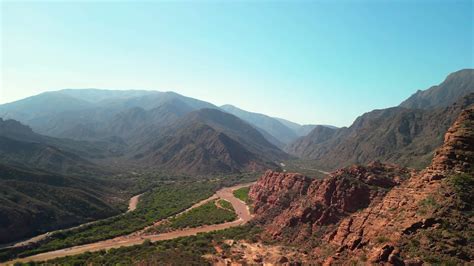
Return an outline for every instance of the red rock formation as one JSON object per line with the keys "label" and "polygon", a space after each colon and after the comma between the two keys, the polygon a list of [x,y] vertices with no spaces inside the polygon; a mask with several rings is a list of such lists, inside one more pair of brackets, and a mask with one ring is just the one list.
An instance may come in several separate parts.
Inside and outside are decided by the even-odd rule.
{"label": "red rock formation", "polygon": [[366,167],[354,166],[334,172],[327,179],[313,179],[297,174],[278,173],[269,171],[251,188],[249,195],[254,203],[254,210],[257,220],[267,225],[265,230],[272,238],[286,240],[290,242],[301,242],[320,230],[321,226],[334,224],[348,215],[366,207],[373,201],[379,201],[387,191],[387,189],[397,185],[408,176],[408,170],[375,162]]}
{"label": "red rock formation", "polygon": [[468,173],[465,181],[472,185],[472,168],[474,164],[474,106],[461,113],[459,117],[446,134],[444,145],[437,150],[431,165],[420,173],[414,173],[406,180],[407,170],[374,162],[366,167],[356,166],[334,172],[323,180],[312,179],[296,174],[286,174],[267,172],[252,188],[249,194],[255,205],[256,219],[263,224],[267,236],[287,242],[305,243],[310,247],[316,237],[319,242],[313,250],[314,260],[330,265],[347,263],[351,260],[368,261],[372,263],[389,263],[397,265],[407,264],[414,265],[429,259],[436,263],[439,258],[458,263],[471,261],[474,257],[474,248],[466,243],[474,236],[474,226],[470,217],[463,212],[467,204],[460,204],[461,192],[457,191],[452,184],[452,176],[461,173]]}
{"label": "red rock formation", "polygon": [[448,131],[445,136],[444,145],[436,151],[436,152],[431,165],[429,168],[431,170],[460,172],[463,173],[471,169],[474,165],[474,131],[472,130],[474,126],[474,106],[469,109],[463,111],[453,125]]}
{"label": "red rock formation", "polygon": [[[396,246],[404,236],[416,233],[417,230],[425,229],[441,224],[439,209],[444,205],[448,205],[452,199],[447,198],[441,191],[450,191],[449,186],[442,179],[452,174],[470,171],[474,158],[474,107],[462,112],[456,121],[446,134],[444,145],[438,149],[430,166],[419,174],[414,175],[400,186],[393,188],[384,198],[381,202],[371,204],[368,208],[343,220],[337,230],[325,238],[329,242],[338,246],[340,250],[350,249],[352,255],[367,253],[372,262],[389,261],[389,257],[395,260],[398,256]],[[423,206],[428,204],[435,205],[430,207]]]}

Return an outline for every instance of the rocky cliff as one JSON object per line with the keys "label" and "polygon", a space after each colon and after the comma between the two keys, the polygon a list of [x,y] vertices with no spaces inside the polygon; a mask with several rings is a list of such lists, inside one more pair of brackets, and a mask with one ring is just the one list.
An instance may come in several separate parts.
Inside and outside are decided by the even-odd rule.
{"label": "rocky cliff", "polygon": [[470,107],[462,112],[446,134],[444,144],[437,150],[430,166],[420,172],[412,172],[395,166],[373,163],[366,167],[355,166],[337,171],[322,180],[313,179],[296,174],[288,174],[268,172],[253,186],[249,194],[254,203],[256,219],[264,226],[264,237],[285,242],[298,243],[308,249],[311,256],[311,261],[329,264],[347,264],[355,262],[386,263],[398,265],[415,265],[425,263],[465,263],[474,260],[472,241],[474,237],[474,230],[472,213],[474,181],[472,172],[474,163],[474,108]]}
{"label": "rocky cliff", "polygon": [[266,225],[266,233],[275,239],[288,240],[287,242],[301,243],[316,233],[321,233],[321,226],[331,225],[335,224],[345,217],[369,206],[371,202],[379,202],[389,189],[399,184],[409,176],[408,170],[391,165],[382,164],[378,162],[374,162],[366,166],[354,166],[336,171],[324,179],[313,179],[297,174],[280,173],[269,171],[251,188],[249,195],[255,203],[254,211],[259,222]]}

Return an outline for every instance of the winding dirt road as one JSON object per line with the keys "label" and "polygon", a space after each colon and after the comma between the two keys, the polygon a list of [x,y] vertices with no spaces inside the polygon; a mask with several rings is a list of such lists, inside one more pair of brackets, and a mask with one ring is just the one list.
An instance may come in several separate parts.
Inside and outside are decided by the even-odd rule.
{"label": "winding dirt road", "polygon": [[195,235],[199,233],[209,232],[228,228],[245,224],[252,218],[248,206],[242,201],[234,197],[233,192],[234,190],[251,185],[252,183],[248,183],[220,189],[215,195],[196,204],[179,214],[184,213],[214,199],[219,198],[229,201],[234,208],[239,219],[234,221],[220,224],[203,226],[195,228],[189,228],[166,233],[164,233],[153,235],[143,235],[138,232],[144,232],[144,229],[131,234],[93,243],[47,252],[7,262],[6,265],[11,265],[17,262],[41,261],[50,260],[55,258],[80,254],[88,251],[90,252],[114,248],[137,245],[142,243],[146,238],[153,242],[163,240],[167,240],[180,237]]}

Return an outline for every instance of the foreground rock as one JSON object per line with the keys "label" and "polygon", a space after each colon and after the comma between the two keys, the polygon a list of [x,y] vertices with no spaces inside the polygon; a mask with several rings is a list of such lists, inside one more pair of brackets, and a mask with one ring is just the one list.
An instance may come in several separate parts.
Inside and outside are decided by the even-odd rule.
{"label": "foreground rock", "polygon": [[272,238],[285,240],[296,243],[304,242],[309,237],[320,232],[321,226],[334,224],[350,214],[369,206],[371,202],[380,201],[390,188],[395,186],[408,177],[408,170],[375,162],[366,167],[356,166],[334,172],[327,179],[312,179],[301,175],[280,173],[269,171],[250,189],[249,195],[255,203],[254,211],[259,222],[266,225],[266,231]]}
{"label": "foreground rock", "polygon": [[461,113],[446,135],[444,145],[438,149],[430,166],[418,173],[394,166],[378,163],[371,163],[367,167],[355,166],[334,172],[323,180],[313,179],[297,174],[290,174],[267,172],[252,188],[249,195],[253,201],[257,221],[264,225],[264,237],[288,243],[296,243],[310,250],[311,261],[329,264],[336,264],[354,262],[387,263],[399,265],[406,264],[415,265],[421,263],[462,263],[471,262],[474,258],[474,249],[471,241],[474,236],[472,209],[474,182],[472,171],[474,164],[474,108],[470,107]]}

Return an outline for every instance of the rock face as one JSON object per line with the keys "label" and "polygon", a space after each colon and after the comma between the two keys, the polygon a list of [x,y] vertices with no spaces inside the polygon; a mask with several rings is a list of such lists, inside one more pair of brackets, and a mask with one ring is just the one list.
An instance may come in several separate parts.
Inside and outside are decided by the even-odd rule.
{"label": "rock face", "polygon": [[431,170],[446,171],[452,171],[464,173],[471,169],[474,164],[474,132],[472,129],[474,126],[474,107],[463,111],[459,117],[445,135],[444,145],[436,151],[433,161],[430,167]]}
{"label": "rock face", "polygon": [[390,187],[395,186],[408,177],[408,170],[389,165],[373,162],[366,167],[354,166],[334,172],[327,179],[313,179],[297,174],[288,174],[269,171],[251,188],[249,195],[255,203],[254,210],[258,221],[267,225],[266,232],[273,238],[285,240],[289,242],[303,242],[309,237],[320,230],[321,226],[334,224],[348,215],[366,207],[372,202],[380,200]]}
{"label": "rock face", "polygon": [[322,180],[311,179],[297,174],[286,174],[267,172],[252,188],[249,195],[254,202],[255,212],[257,221],[264,225],[266,237],[286,242],[301,243],[310,249],[313,261],[328,264],[343,264],[352,261],[401,265],[413,263],[465,263],[474,260],[474,248],[467,244],[474,236],[474,227],[472,221],[472,191],[474,187],[474,180],[472,166],[474,162],[474,108],[470,107],[462,112],[446,134],[444,145],[437,150],[430,166],[420,172],[412,172],[407,179],[408,170],[374,162],[366,167],[356,166],[337,171]]}

